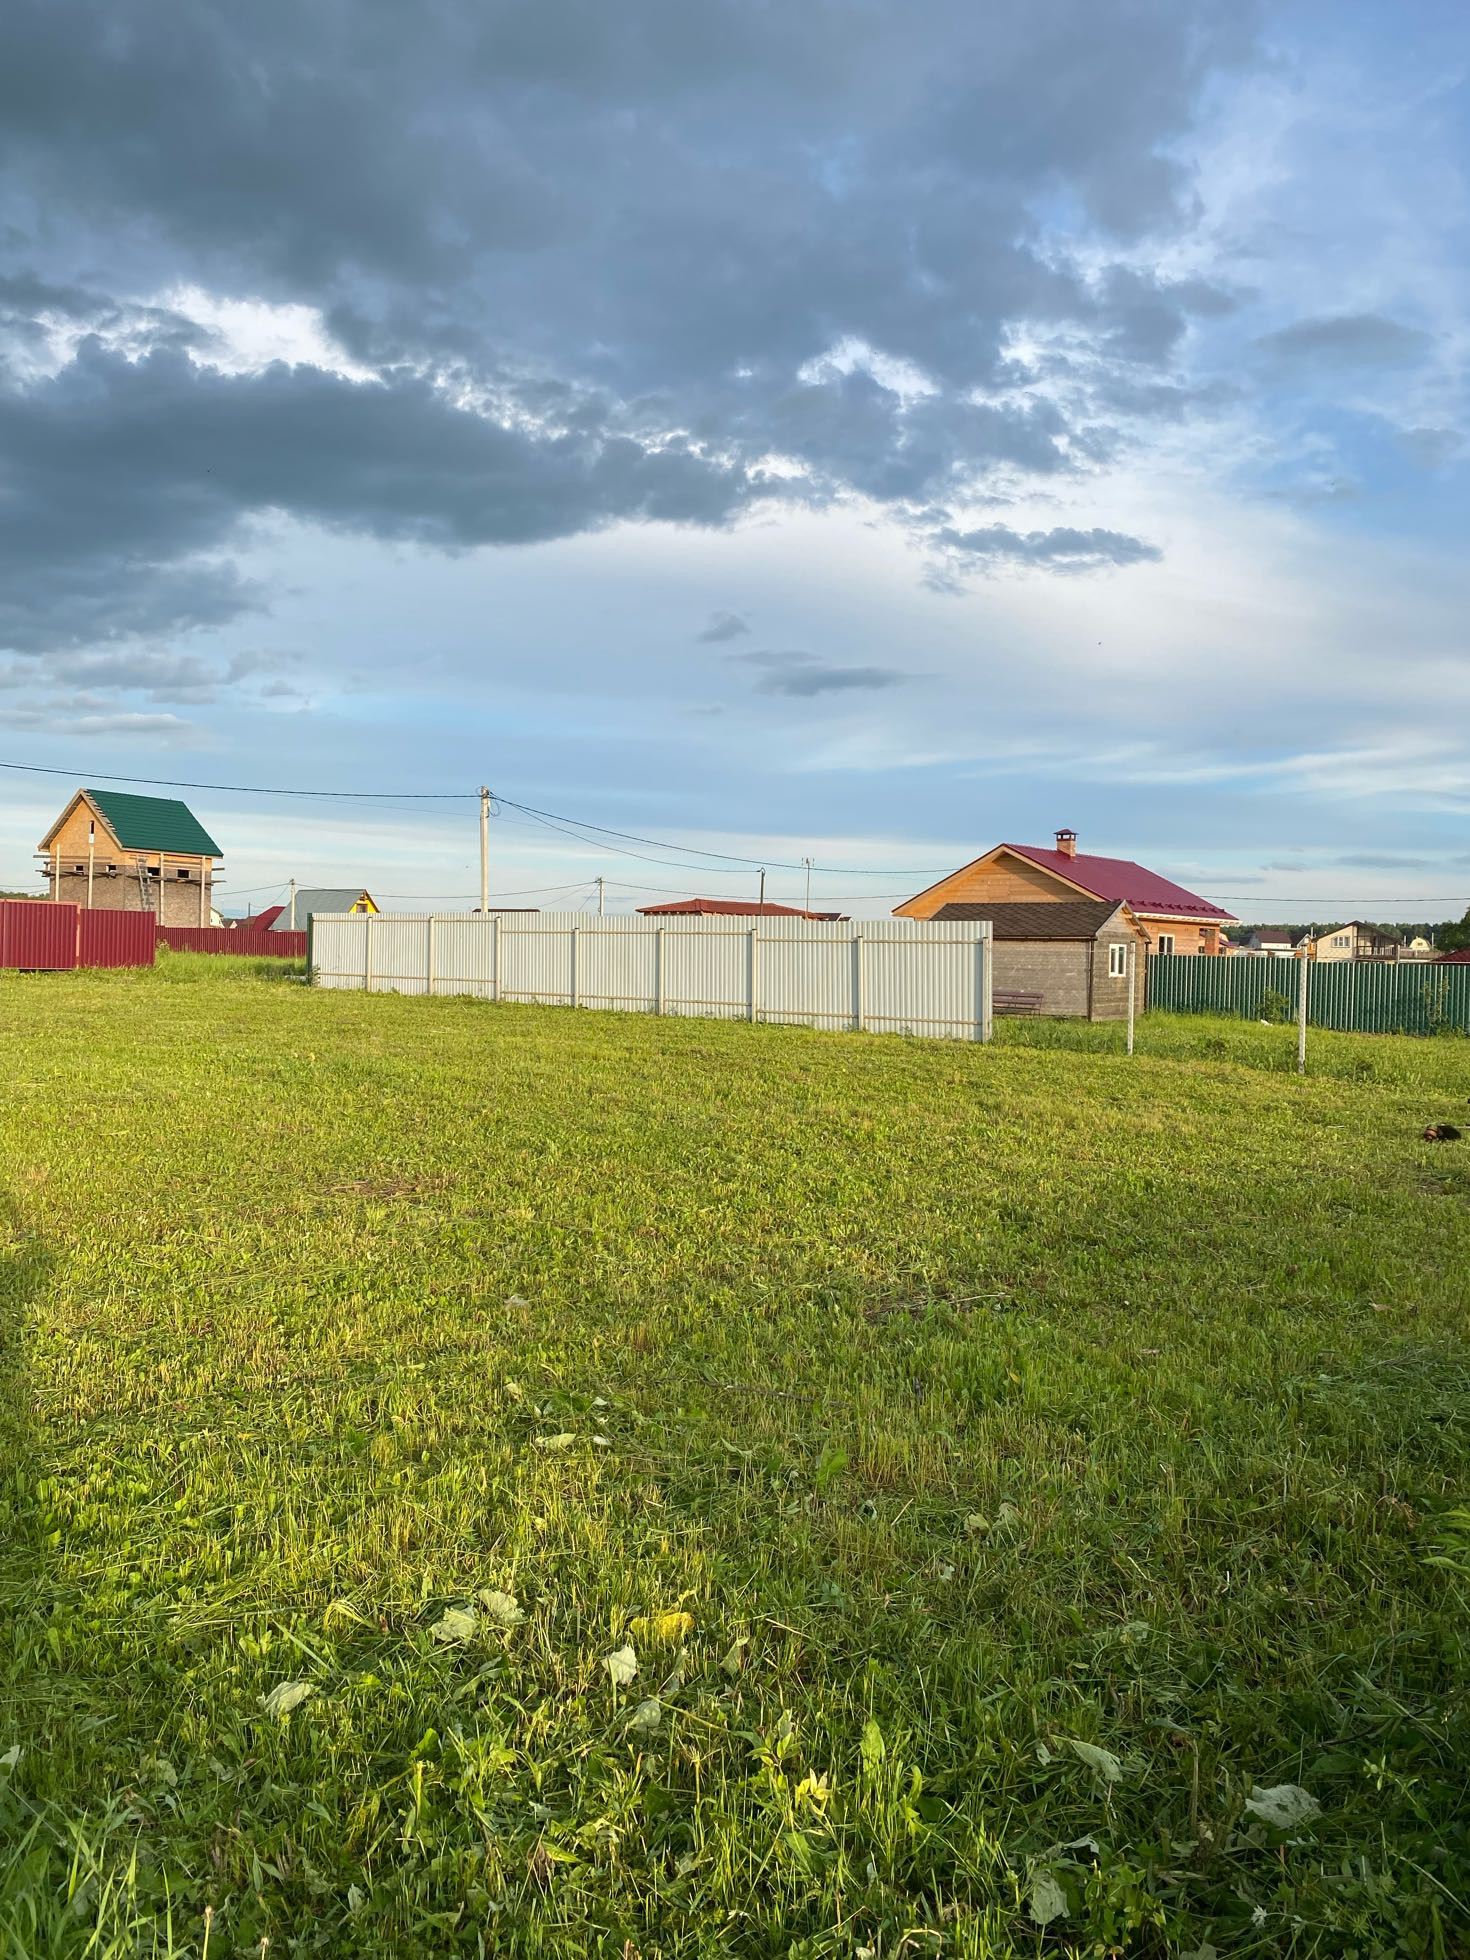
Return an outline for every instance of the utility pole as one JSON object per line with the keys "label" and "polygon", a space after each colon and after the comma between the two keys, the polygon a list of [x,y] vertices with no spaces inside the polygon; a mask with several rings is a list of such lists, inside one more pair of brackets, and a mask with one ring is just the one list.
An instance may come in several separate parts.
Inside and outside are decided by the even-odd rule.
{"label": "utility pole", "polygon": [[805,909],[810,912],[811,906],[811,875],[814,862],[810,856],[805,856],[802,861],[805,868]]}
{"label": "utility pole", "polygon": [[600,875],[596,878],[597,894],[597,914],[600,918],[604,916],[605,878]]}
{"label": "utility pole", "polygon": [[289,882],[289,929],[294,932],[296,928],[296,904],[297,882],[293,876]]}
{"label": "utility pole", "polygon": [[759,873],[759,903],[763,907],[765,903],[765,891],[766,869],[761,867]]}
{"label": "utility pole", "polygon": [[479,910],[482,915],[488,913],[488,886],[489,882],[488,859],[488,836],[490,792],[487,786],[482,785],[479,790],[480,898]]}

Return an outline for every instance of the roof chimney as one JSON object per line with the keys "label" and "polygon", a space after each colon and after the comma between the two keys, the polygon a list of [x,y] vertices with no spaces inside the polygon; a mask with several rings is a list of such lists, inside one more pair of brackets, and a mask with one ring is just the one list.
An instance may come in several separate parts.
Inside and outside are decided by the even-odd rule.
{"label": "roof chimney", "polygon": [[1068,827],[1056,830],[1055,843],[1058,853],[1070,859],[1075,858],[1077,853],[1077,833]]}

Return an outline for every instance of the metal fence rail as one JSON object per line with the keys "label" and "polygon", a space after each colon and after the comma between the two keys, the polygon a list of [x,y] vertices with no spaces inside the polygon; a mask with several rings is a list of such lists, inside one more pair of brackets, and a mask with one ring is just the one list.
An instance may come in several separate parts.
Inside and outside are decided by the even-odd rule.
{"label": "metal fence rail", "polygon": [[[1319,1028],[1351,1032],[1429,1034],[1453,1029],[1470,1033],[1470,966],[1414,962],[1341,962],[1308,962],[1308,1023]],[[1171,955],[1149,957],[1147,1006],[1154,1010],[1262,1017],[1268,992],[1284,998],[1288,1018],[1295,1019],[1300,974],[1297,961]]]}
{"label": "metal fence rail", "polygon": [[327,988],[420,994],[467,994],[493,1000],[988,1040],[993,982],[989,923],[894,920],[825,922],[778,918],[596,919],[577,913],[490,916],[313,915],[307,959],[316,983]]}

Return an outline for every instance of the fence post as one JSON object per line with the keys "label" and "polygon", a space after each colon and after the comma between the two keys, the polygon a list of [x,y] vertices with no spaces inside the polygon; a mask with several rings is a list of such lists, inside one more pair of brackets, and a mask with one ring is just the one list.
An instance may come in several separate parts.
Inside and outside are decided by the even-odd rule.
{"label": "fence post", "polygon": [[865,1000],[864,943],[860,930],[855,930],[852,945],[853,1022],[855,1031],[864,1030],[865,1014]]}
{"label": "fence post", "polygon": [[434,933],[435,919],[431,914],[427,921],[426,956],[426,972],[425,987],[426,995],[432,995],[434,987]]}
{"label": "fence post", "polygon": [[570,933],[570,996],[572,1008],[579,1006],[579,979],[578,968],[579,928],[572,926]]}
{"label": "fence post", "polygon": [[758,963],[758,931],[753,926],[748,932],[748,1021],[755,1022],[757,1015]]}
{"label": "fence post", "polygon": [[491,958],[491,998],[498,1003],[501,998],[500,957],[500,920],[498,916],[492,916],[490,923],[492,937]]}
{"label": "fence post", "polygon": [[372,968],[372,931],[374,915],[370,913],[365,915],[364,946],[364,992],[371,992]]}
{"label": "fence post", "polygon": [[655,973],[654,1010],[656,1015],[663,1015],[665,1010],[664,929],[660,926],[655,933]]}
{"label": "fence post", "polygon": [[983,1043],[989,1043],[993,1036],[993,936],[988,931],[979,941],[980,961],[980,995],[978,1020],[978,1039]]}
{"label": "fence post", "polygon": [[1297,1072],[1302,1076],[1305,1072],[1309,993],[1309,967],[1311,962],[1304,952],[1300,957],[1300,969],[1298,1001],[1297,1058]]}
{"label": "fence post", "polygon": [[1135,1040],[1136,993],[1137,971],[1137,939],[1132,937],[1128,944],[1128,974],[1126,1052],[1130,1057],[1134,1054]]}

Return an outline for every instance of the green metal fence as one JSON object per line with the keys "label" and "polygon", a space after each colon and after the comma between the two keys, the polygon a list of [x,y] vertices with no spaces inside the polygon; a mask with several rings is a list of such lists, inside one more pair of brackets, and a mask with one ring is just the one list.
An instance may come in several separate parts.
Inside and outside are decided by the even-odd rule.
{"label": "green metal fence", "polygon": [[[1470,964],[1438,965],[1428,962],[1381,963],[1376,962],[1309,962],[1308,1020],[1315,1027],[1354,1032],[1426,1034],[1455,1030],[1470,1033]],[[1169,955],[1148,958],[1147,1006],[1154,1010],[1262,1017],[1268,992],[1285,997],[1288,1019],[1296,1018],[1300,970],[1295,960]]]}

